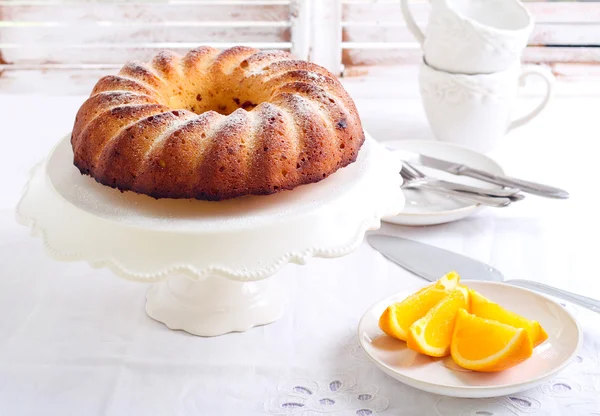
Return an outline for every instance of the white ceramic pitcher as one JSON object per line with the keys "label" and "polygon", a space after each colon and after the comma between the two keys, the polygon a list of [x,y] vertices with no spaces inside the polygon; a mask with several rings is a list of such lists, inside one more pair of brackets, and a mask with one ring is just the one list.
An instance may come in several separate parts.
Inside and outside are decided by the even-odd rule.
{"label": "white ceramic pitcher", "polygon": [[431,0],[431,11],[425,34],[417,25],[409,9],[409,0],[402,0],[401,4],[403,16],[409,29],[421,44],[427,63],[436,69],[449,72],[468,74],[491,73],[508,69],[519,59],[523,50],[526,46],[533,27],[533,20],[526,8],[517,0]]}

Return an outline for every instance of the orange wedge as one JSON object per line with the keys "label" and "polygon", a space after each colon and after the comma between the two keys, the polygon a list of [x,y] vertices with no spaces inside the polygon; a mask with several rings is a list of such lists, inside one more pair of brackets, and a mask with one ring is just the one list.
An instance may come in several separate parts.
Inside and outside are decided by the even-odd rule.
{"label": "orange wedge", "polygon": [[428,286],[409,296],[401,302],[388,306],[379,319],[379,327],[383,332],[392,337],[402,340],[407,340],[409,327],[417,320],[422,317],[433,307],[444,298],[455,288],[459,281],[460,277],[456,272],[450,272],[433,284]]}
{"label": "orange wedge", "polygon": [[512,367],[524,361],[532,355],[533,345],[528,332],[522,328],[517,328],[499,322],[478,317],[468,313],[465,309],[460,309],[457,316],[452,337],[451,354],[454,361],[461,367],[475,371],[488,372],[501,371]]}
{"label": "orange wedge", "polygon": [[470,312],[470,290],[467,286],[462,284],[458,284],[456,288],[458,290],[462,291],[464,296],[467,301],[467,307],[464,309],[467,309],[468,312]]}
{"label": "orange wedge", "polygon": [[435,357],[441,357],[450,354],[450,347],[455,320],[459,309],[463,309],[467,307],[467,298],[462,290],[456,289],[449,294],[421,318],[416,321],[410,326],[407,341],[407,346],[414,350],[427,355]]}
{"label": "orange wedge", "polygon": [[470,313],[482,318],[493,320],[509,325],[516,328],[522,328],[528,332],[534,347],[544,342],[548,337],[547,333],[537,321],[527,319],[515,313],[508,310],[486,298],[482,295],[474,290],[470,289]]}

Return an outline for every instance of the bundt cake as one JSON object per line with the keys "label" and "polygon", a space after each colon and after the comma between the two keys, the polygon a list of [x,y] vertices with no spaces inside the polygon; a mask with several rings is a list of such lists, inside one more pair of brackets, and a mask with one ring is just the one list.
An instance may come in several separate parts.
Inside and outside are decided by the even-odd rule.
{"label": "bundt cake", "polygon": [[82,174],[88,174],[102,184],[159,198],[193,198],[205,200],[219,200],[246,195],[268,194],[321,180],[337,170],[355,161],[364,139],[364,133],[354,103],[335,76],[318,65],[294,59],[289,53],[281,51],[262,51],[245,47],[235,47],[221,51],[210,47],[199,47],[182,56],[162,51],[149,63],[128,62],[118,74],[102,77],[77,113],[71,137],[75,165]]}

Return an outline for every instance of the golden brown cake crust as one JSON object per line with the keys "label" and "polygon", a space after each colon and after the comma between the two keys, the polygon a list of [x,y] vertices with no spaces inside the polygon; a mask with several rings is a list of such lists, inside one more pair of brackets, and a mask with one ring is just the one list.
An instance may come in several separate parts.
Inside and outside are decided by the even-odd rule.
{"label": "golden brown cake crust", "polygon": [[289,53],[281,51],[262,52],[253,48],[236,47],[221,51],[206,46],[189,51],[184,57],[168,52],[161,52],[149,63],[129,62],[115,75],[105,76],[99,80],[88,99],[78,111],[71,138],[75,166],[102,184],[159,198],[193,198],[207,200],[219,200],[246,195],[263,195],[321,180],[341,168],[355,161],[364,139],[364,133],[354,103],[335,76],[320,66],[293,58]]}

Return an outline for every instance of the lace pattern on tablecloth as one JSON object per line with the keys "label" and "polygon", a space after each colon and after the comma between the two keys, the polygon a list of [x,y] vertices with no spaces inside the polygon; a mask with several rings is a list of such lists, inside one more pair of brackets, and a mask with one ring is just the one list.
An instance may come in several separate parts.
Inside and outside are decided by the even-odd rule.
{"label": "lace pattern on tablecloth", "polygon": [[347,374],[332,375],[329,379],[313,380],[298,378],[281,383],[278,387],[278,394],[265,402],[265,410],[269,413],[276,415],[304,415],[314,413],[341,416],[375,416],[380,412],[386,410],[389,403],[387,398],[378,395],[378,387],[373,385],[365,385],[357,384],[353,378]]}
{"label": "lace pattern on tablecloth", "polygon": [[463,399],[440,396],[419,392],[425,398],[419,402],[419,411],[402,409],[402,397],[411,398],[417,391],[386,376],[387,383],[393,383],[391,400],[381,394],[379,385],[361,383],[360,375],[372,370],[374,366],[370,361],[359,344],[357,336],[353,333],[342,341],[343,350],[355,365],[350,367],[347,374],[333,374],[328,377],[321,377],[314,380],[295,378],[282,382],[263,405],[268,414],[308,416],[318,415],[351,416],[395,415],[416,416],[600,416],[600,316],[577,308],[569,304],[564,306],[578,318],[584,331],[584,343],[576,359],[554,378],[522,393],[504,397],[485,399]]}

